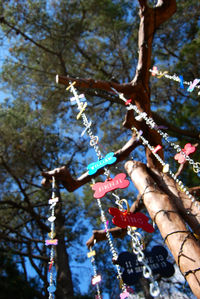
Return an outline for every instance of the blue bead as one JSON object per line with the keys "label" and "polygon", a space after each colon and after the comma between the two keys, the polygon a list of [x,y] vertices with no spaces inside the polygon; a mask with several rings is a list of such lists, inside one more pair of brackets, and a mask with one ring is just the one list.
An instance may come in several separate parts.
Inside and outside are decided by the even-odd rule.
{"label": "blue bead", "polygon": [[47,289],[49,293],[54,293],[56,291],[56,287],[54,285],[50,285]]}

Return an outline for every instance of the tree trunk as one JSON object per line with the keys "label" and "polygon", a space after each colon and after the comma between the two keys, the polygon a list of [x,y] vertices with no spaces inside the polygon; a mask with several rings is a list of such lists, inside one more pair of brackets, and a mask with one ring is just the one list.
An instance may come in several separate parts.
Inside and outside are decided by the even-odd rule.
{"label": "tree trunk", "polygon": [[180,215],[173,197],[170,197],[159,188],[159,186],[153,178],[145,165],[139,162],[128,161],[125,165],[125,168],[139,192],[143,197],[144,204],[151,218],[156,224],[160,232],[182,273],[186,279],[194,295],[198,298],[200,298],[200,262],[199,258],[200,254],[200,247],[197,240],[187,228],[185,223]]}
{"label": "tree trunk", "polygon": [[72,299],[74,298],[73,285],[71,272],[69,264],[69,259],[68,254],[66,250],[65,239],[64,231],[65,219],[63,215],[62,214],[62,204],[63,203],[59,202],[56,207],[55,213],[56,217],[55,226],[56,233],[56,237],[58,240],[58,244],[56,247],[56,256],[57,278],[57,282],[56,299]]}

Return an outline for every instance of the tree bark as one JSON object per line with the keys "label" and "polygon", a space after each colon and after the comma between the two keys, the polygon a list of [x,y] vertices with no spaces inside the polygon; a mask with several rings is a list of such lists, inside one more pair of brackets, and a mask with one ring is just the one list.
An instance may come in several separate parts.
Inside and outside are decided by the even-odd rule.
{"label": "tree bark", "polygon": [[139,162],[128,161],[125,165],[126,170],[141,195],[143,193],[143,201],[151,218],[156,224],[160,232],[182,273],[185,277],[194,295],[198,298],[200,298],[200,262],[199,258],[200,254],[200,247],[197,240],[187,228],[185,223],[180,215],[176,205],[171,198],[160,189],[154,180],[150,175],[146,166]]}
{"label": "tree bark", "polygon": [[62,206],[61,197],[59,196],[60,200],[56,207],[55,214],[56,215],[55,226],[56,237],[58,240],[58,244],[56,247],[56,258],[57,278],[56,276],[57,282],[56,299],[74,299],[73,285],[71,272],[69,262],[69,258],[68,254],[66,250],[65,237],[64,229],[65,223],[65,218],[62,214]]}
{"label": "tree bark", "polygon": [[195,205],[188,197],[185,193],[181,191],[178,184],[170,177],[167,174],[161,173],[154,169],[150,169],[149,171],[161,190],[168,195],[175,204],[178,210],[180,215],[182,216],[184,220],[190,227],[194,233],[199,234],[200,224],[200,212],[196,206]]}

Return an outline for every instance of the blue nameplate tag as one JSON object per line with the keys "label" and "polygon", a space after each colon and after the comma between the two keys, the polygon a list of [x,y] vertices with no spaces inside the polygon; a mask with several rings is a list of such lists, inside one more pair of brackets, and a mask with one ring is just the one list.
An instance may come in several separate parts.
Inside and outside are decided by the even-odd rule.
{"label": "blue nameplate tag", "polygon": [[109,164],[113,164],[117,159],[118,158],[114,157],[114,153],[112,152],[110,153],[109,153],[105,156],[106,157],[102,159],[97,161],[98,162],[94,162],[88,165],[88,167],[87,167],[89,175],[95,174],[98,170],[104,167]]}

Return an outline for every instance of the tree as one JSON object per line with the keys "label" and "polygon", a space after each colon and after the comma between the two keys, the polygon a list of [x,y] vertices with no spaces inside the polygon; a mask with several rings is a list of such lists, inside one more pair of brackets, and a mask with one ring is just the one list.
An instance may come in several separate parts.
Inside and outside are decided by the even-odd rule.
{"label": "tree", "polygon": [[1,278],[0,282],[1,288],[1,293],[0,298],[3,299],[10,297],[14,296],[15,294],[15,298],[26,298],[28,297],[33,299],[35,298],[39,298],[41,293],[37,290],[36,281],[33,279],[28,280],[26,276],[25,278],[22,273],[19,271],[16,263],[8,254],[6,255],[1,253],[1,266],[0,264],[1,270],[0,276]]}
{"label": "tree", "polygon": [[[161,25],[172,16],[176,9],[176,1],[159,1],[154,8],[148,6],[147,1],[138,1],[140,10],[140,23],[138,47],[139,53],[138,64],[136,54],[137,48],[136,43],[137,35],[133,29],[139,20],[135,17],[137,13],[137,7],[125,1],[110,1],[67,1],[46,3],[42,1],[9,3],[2,4],[2,29],[12,46],[3,70],[2,75],[5,85],[11,89],[16,101],[3,107],[4,139],[2,143],[1,167],[2,171],[2,191],[12,190],[20,190],[20,196],[3,193],[4,199],[1,205],[9,211],[6,226],[3,222],[5,240],[11,231],[23,238],[18,250],[13,251],[16,255],[21,252],[24,243],[30,251],[30,243],[24,231],[24,226],[36,244],[38,244],[38,236],[43,236],[42,242],[44,243],[44,231],[48,232],[49,228],[44,224],[45,212],[41,203],[46,201],[44,192],[38,185],[38,171],[54,168],[64,163],[68,165],[51,172],[43,172],[47,182],[52,175],[71,192],[92,179],[87,174],[78,180],[72,178],[71,171],[75,178],[81,174],[80,168],[85,165],[78,153],[86,154],[87,143],[81,144],[71,137],[71,128],[76,125],[69,102],[65,101],[60,102],[59,98],[65,99],[66,95],[62,87],[52,85],[55,74],[59,73],[58,82],[66,85],[75,79],[78,91],[83,91],[96,109],[92,111],[100,128],[107,130],[104,136],[116,150],[117,162],[126,159],[130,153],[140,145],[134,133],[126,147],[117,151],[128,137],[126,130],[119,128],[119,118],[121,122],[121,111],[126,112],[123,102],[113,93],[112,87],[134,102],[140,111],[144,111],[150,116],[152,115],[159,125],[165,123],[166,114],[171,121],[166,123],[170,131],[177,136],[184,135],[187,140],[199,141],[198,132],[193,129],[198,114],[193,113],[193,118],[188,120],[188,114],[196,105],[196,97],[192,104],[187,105],[178,118],[180,95],[175,90],[163,89],[160,81],[152,89],[152,94],[162,91],[162,100],[154,95],[153,99],[159,115],[150,111],[150,89],[149,85],[153,38],[156,30],[163,25],[155,40],[155,44],[161,41],[164,47],[153,49],[166,66],[166,52],[176,59],[176,70],[183,69],[178,57],[188,54],[181,38],[178,50],[172,42],[166,46],[166,42],[169,38],[172,26],[176,25],[178,30],[184,22],[184,17],[181,12],[188,10],[194,18],[190,30],[183,28],[181,32],[188,42],[188,46],[195,50],[198,31],[198,16],[194,11],[195,3],[186,1],[179,5],[179,17],[173,17],[172,23]],[[194,266],[184,260],[184,255],[190,254],[199,257],[199,247],[192,233],[188,233],[184,223],[187,222],[193,231],[198,234],[198,210],[184,194],[180,194],[176,184],[166,175],[161,175],[161,167],[148,148],[146,149],[147,165],[130,161],[126,163],[126,169],[136,186],[151,217],[155,221],[181,269],[185,274],[195,295],[198,291],[195,282],[199,266]],[[78,201],[72,195],[68,198],[62,193],[62,203],[68,202],[65,206],[59,206],[57,213],[58,253],[58,298],[66,296],[73,297],[73,290],[69,266],[67,278],[62,265],[69,265],[66,249],[69,245],[70,237],[67,246],[64,241],[64,225],[71,206]],[[131,110],[126,115],[125,127],[129,129],[133,126],[143,131],[143,135],[153,147],[162,142],[155,130],[150,130],[144,122],[135,121]],[[47,266],[44,275],[32,258],[47,259],[46,247],[35,246],[40,255],[34,255],[34,250],[28,253],[23,250],[23,255],[28,255],[41,279],[46,283]],[[111,125],[118,124],[114,132],[108,129],[102,119],[112,115]],[[14,216],[17,211],[23,211],[21,222],[17,224]],[[80,217],[77,204],[74,208],[74,217]],[[169,116],[165,111],[171,107],[174,114]],[[65,264],[59,259],[60,253],[64,253]],[[181,129],[170,124],[177,122]],[[26,156],[26,166],[21,167]],[[136,73],[133,80],[134,69],[137,64]],[[148,180],[148,192],[144,192]],[[159,185],[157,189],[153,188],[155,182]],[[193,179],[192,185],[196,185],[197,180]],[[77,154],[79,165],[74,159]],[[21,231],[15,231],[20,224]],[[101,238],[97,231],[95,238]],[[57,130],[58,123],[62,131]],[[191,252],[184,251],[189,247]],[[10,238],[9,242],[17,242]],[[138,207],[134,204],[133,211]],[[70,126],[64,125],[70,121]],[[9,210],[10,205],[15,209]],[[188,56],[188,63],[192,62]],[[168,185],[173,186],[170,191]],[[18,110],[20,115],[16,118]],[[192,214],[187,213],[188,208]],[[176,224],[172,228],[172,222]],[[194,59],[194,69],[196,64]],[[116,139],[119,144],[115,144]]]}

